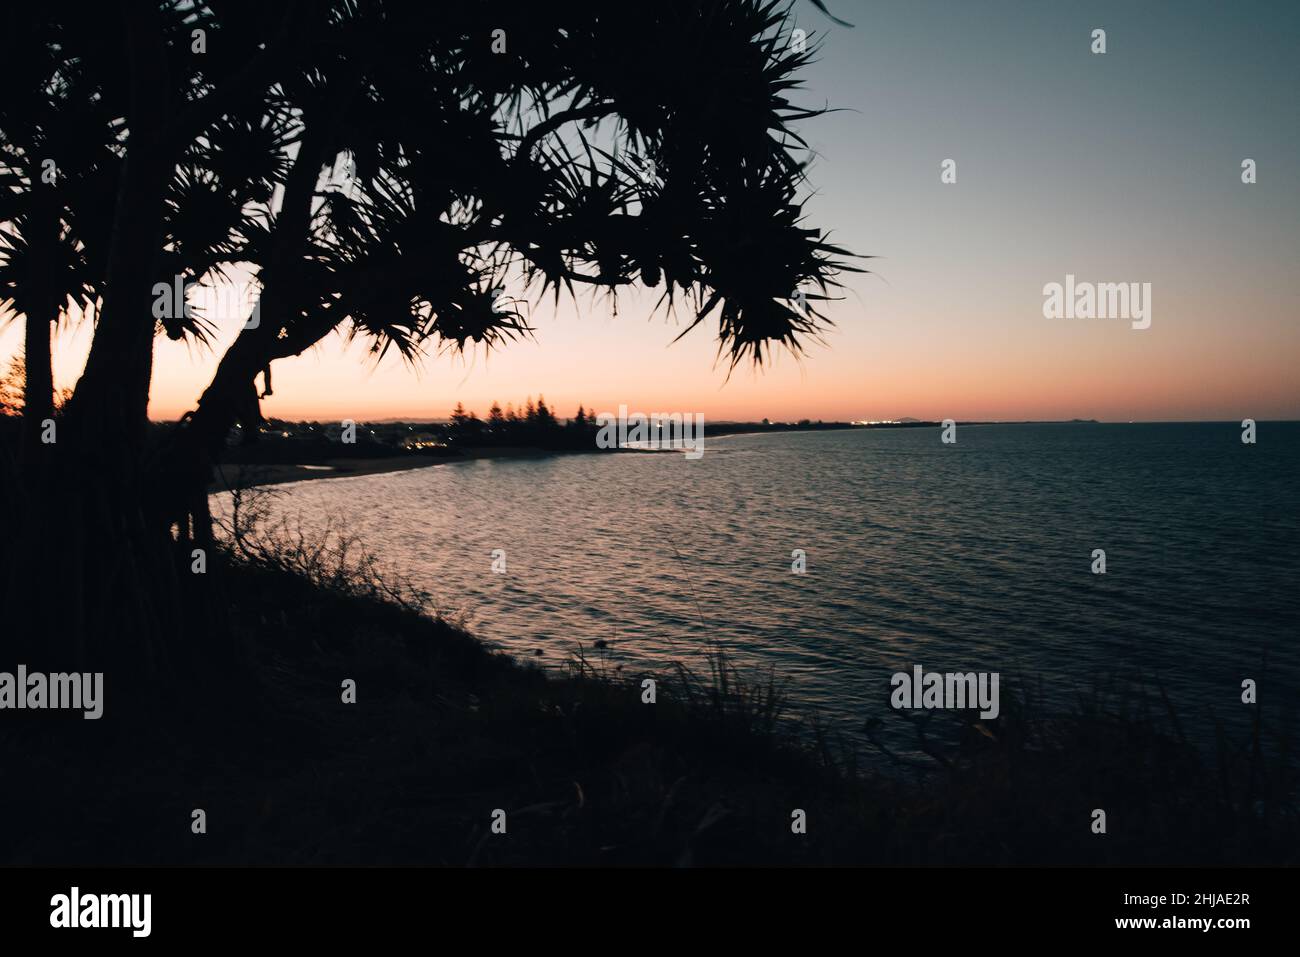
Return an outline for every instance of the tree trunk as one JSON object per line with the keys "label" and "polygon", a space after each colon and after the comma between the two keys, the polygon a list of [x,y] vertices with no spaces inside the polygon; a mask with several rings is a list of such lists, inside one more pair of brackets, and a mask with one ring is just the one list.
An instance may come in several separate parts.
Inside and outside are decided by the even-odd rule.
{"label": "tree trunk", "polygon": [[37,559],[26,573],[26,581],[46,611],[29,636],[39,660],[63,663],[70,670],[103,671],[117,690],[118,709],[137,707],[144,712],[172,687],[185,688],[176,699],[183,707],[225,654],[219,646],[222,608],[212,574],[193,574],[190,557],[148,521],[149,497],[141,483],[148,432],[147,412],[155,322],[151,305],[163,230],[164,200],[180,144],[167,135],[170,90],[158,8],[147,0],[135,0],[123,6],[130,52],[129,148],[118,183],[106,264],[104,296],[85,368],[58,429],[49,484],[33,492],[26,536]]}
{"label": "tree trunk", "polygon": [[35,460],[40,450],[45,422],[53,417],[53,383],[51,350],[53,321],[56,316],[37,314],[33,309],[25,317],[24,367],[25,375],[21,455],[25,465]]}
{"label": "tree trunk", "polygon": [[78,442],[109,452],[115,463],[126,462],[140,454],[147,431],[147,413],[155,322],[152,312],[153,284],[159,279],[155,271],[163,230],[164,200],[179,150],[183,148],[167,130],[168,116],[166,55],[156,9],[147,3],[135,2],[126,7],[131,76],[130,143],[119,181],[107,260],[105,296],[85,368],[69,408],[70,428]]}
{"label": "tree trunk", "polygon": [[326,336],[335,326],[327,322],[308,327],[300,322],[295,332],[280,338],[285,325],[275,303],[283,301],[268,289],[263,291],[259,326],[243,330],[222,358],[211,382],[202,394],[196,409],[187,415],[170,437],[155,473],[157,500],[165,503],[166,514],[158,517],[169,526],[176,525],[184,538],[186,526],[191,527],[194,541],[201,544],[212,540],[211,522],[207,506],[207,491],[214,467],[221,462],[230,430],[237,422],[243,427],[245,444],[256,441],[262,418],[254,379],[275,360],[299,354]]}
{"label": "tree trunk", "polygon": [[156,467],[147,478],[147,488],[154,511],[151,522],[164,528],[177,527],[177,540],[207,548],[213,541],[211,518],[208,506],[208,491],[214,467],[220,462],[228,433],[237,420],[243,426],[247,442],[255,439],[261,420],[254,378],[266,364],[263,348],[245,330],[223,357],[213,380],[204,392],[196,410],[177,426],[162,449]]}
{"label": "tree trunk", "polygon": [[140,452],[145,438],[155,322],[152,312],[154,271],[161,234],[160,216],[168,165],[136,157],[134,151],[123,174],[107,276],[105,300],[97,322],[89,356],[68,413],[78,436],[99,446],[112,448],[115,456]]}
{"label": "tree trunk", "polygon": [[38,187],[33,196],[32,209],[24,230],[28,246],[27,267],[23,278],[24,346],[24,384],[22,430],[19,458],[24,469],[30,471],[29,482],[40,483],[43,479],[37,464],[48,463],[48,457],[41,455],[45,422],[53,417],[52,335],[64,298],[58,270],[61,259],[61,208],[52,190]]}

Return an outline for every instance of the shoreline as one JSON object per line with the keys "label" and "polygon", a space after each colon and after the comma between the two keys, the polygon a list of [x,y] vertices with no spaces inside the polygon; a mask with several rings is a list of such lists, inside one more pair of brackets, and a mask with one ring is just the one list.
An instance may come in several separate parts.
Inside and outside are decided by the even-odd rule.
{"label": "shoreline", "polygon": [[[227,463],[215,468],[208,489],[209,495],[229,492],[236,488],[258,487],[325,479],[367,476],[486,459],[521,459],[615,451],[644,453],[657,450],[626,448],[615,450],[587,449],[552,449],[518,446],[481,446],[457,451],[448,455],[411,457],[398,455],[369,458],[332,458],[313,463]],[[859,430],[904,429],[940,426],[939,422],[916,421],[864,424],[830,423],[812,426],[785,425],[754,428],[754,423],[725,423],[705,432],[704,438],[725,438],[782,433]],[[1054,420],[1041,422],[969,422],[964,425],[1099,424],[1096,420]]]}
{"label": "shoreline", "polygon": [[235,489],[286,484],[312,480],[361,476],[404,471],[455,461],[468,461],[462,458],[430,459],[416,461],[388,457],[367,459],[333,459],[317,464],[235,463],[218,466],[213,471],[213,479],[208,488],[209,495],[229,492]]}
{"label": "shoreline", "polygon": [[[310,463],[225,463],[214,468],[208,495],[231,492],[234,488],[258,487],[334,478],[356,477],[487,459],[523,459],[562,455],[620,452],[642,453],[656,450],[630,448],[616,449],[550,449],[522,446],[478,446],[439,456],[386,456],[370,458],[332,458]],[[724,426],[713,434],[715,438],[782,432],[831,431],[865,427],[835,423],[811,429],[798,426],[729,430]]]}
{"label": "shoreline", "polygon": [[[486,459],[526,459],[575,454],[592,454],[601,450],[552,450],[528,447],[479,447],[444,456],[390,456],[370,458],[335,458],[316,463],[285,464],[279,463],[226,463],[214,469],[213,479],[208,488],[209,495],[229,492],[236,488],[258,487],[309,481],[393,473],[443,465],[461,464]],[[251,480],[244,482],[246,476]]]}

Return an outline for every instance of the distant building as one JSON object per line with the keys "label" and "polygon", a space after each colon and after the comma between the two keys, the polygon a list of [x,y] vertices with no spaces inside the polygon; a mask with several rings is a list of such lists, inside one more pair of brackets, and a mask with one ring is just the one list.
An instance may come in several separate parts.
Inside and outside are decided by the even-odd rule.
{"label": "distant building", "polygon": [[417,450],[447,447],[447,443],[436,435],[429,433],[418,433],[406,437],[400,442],[400,447],[406,450]]}

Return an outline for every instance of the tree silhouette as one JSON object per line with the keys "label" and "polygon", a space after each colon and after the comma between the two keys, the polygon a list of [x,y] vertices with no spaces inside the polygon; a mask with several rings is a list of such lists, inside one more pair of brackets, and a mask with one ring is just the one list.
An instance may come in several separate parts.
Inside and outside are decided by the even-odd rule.
{"label": "tree silhouette", "polygon": [[[687,316],[686,330],[714,320],[724,361],[763,363],[774,345],[798,351],[828,324],[816,305],[827,297],[842,252],[801,220],[805,145],[791,125],[816,114],[789,101],[812,52],[789,42],[788,6],[775,0],[676,0],[633,7],[580,0],[546,8],[524,0],[454,5],[431,16],[426,4],[398,0],[287,5],[282,13],[224,0],[198,5],[131,0],[117,13],[56,9],[6,14],[11,46],[49,59],[57,73],[84,78],[85,92],[63,97],[26,96],[0,118],[5,144],[25,126],[45,131],[92,102],[91,118],[76,118],[88,144],[109,144],[91,169],[113,185],[60,199],[66,215],[35,217],[36,190],[29,177],[14,192],[32,207],[0,210],[22,241],[57,244],[45,264],[91,255],[85,282],[59,268],[58,309],[47,295],[30,308],[48,326],[73,289],[93,289],[98,322],[58,449],[68,572],[89,593],[104,594],[104,569],[94,544],[109,537],[131,557],[118,590],[153,595],[120,620],[105,615],[92,626],[146,649],[194,623],[220,631],[219,614],[207,615],[190,578],[178,599],[178,560],[211,541],[205,486],[234,423],[255,437],[260,418],[254,378],[277,361],[299,354],[336,330],[414,362],[429,349],[493,348],[531,332],[521,309],[523,299],[642,285],[660,290],[660,308]],[[195,408],[156,452],[144,444],[158,277],[217,275],[236,262],[257,278],[260,322],[241,328]],[[162,323],[168,335],[203,335],[202,320],[184,311]],[[530,401],[526,422],[555,421]],[[84,609],[68,625],[85,630]]]}
{"label": "tree silhouette", "polygon": [[591,451],[596,448],[596,427],[580,406],[575,417],[562,425],[539,396],[532,421],[503,413],[500,404],[494,401],[488,421],[484,423],[479,421],[472,412],[466,413],[459,402],[449,418],[448,436],[454,444],[467,447],[482,446],[524,446],[556,451],[571,450]]}
{"label": "tree silhouette", "polygon": [[[126,157],[141,155],[131,135],[131,107],[143,94],[128,83],[119,64],[104,52],[117,24],[90,10],[62,17],[29,7],[11,6],[4,11],[10,34],[28,39],[10,61],[16,74],[0,110],[0,264],[0,317],[24,316],[30,416],[43,419],[49,411],[49,328],[70,305],[97,312],[94,357],[114,341],[116,309],[105,314],[110,249],[121,245],[136,216],[122,223],[120,187],[125,188]],[[161,191],[157,247],[141,258],[153,274],[144,294],[156,297],[155,286],[180,288],[205,276],[220,279],[224,265],[249,258],[258,231],[249,204],[270,202],[284,143],[260,119],[219,116],[199,135],[167,147],[176,162],[148,186]],[[184,302],[170,303],[161,315],[156,302],[131,323],[148,334],[155,328],[173,338],[206,339],[212,324]],[[114,395],[147,393],[149,354],[105,380]],[[157,20],[158,29],[177,46],[189,18],[175,9]],[[195,88],[199,72],[193,65],[174,82],[181,93]],[[97,400],[93,381],[80,390],[83,408]],[[151,334],[136,343],[140,351],[151,350]],[[142,415],[130,431],[137,435],[144,424]],[[123,433],[98,438],[125,439]],[[204,65],[219,76],[219,67]]]}
{"label": "tree silhouette", "polygon": [[30,8],[12,7],[5,13],[6,25],[43,35],[46,42],[19,44],[7,57],[6,95],[0,99],[0,320],[24,319],[24,456],[30,455],[43,422],[53,414],[52,331],[70,305],[88,310],[96,303],[102,275],[102,257],[111,223],[108,204],[121,162],[110,146],[113,138],[111,96],[84,66],[61,57],[57,46],[67,38]]}

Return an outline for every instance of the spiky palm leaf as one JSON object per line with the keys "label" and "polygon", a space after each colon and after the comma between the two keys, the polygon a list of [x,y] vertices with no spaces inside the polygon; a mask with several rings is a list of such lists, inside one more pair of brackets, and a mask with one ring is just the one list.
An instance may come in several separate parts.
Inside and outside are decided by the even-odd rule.
{"label": "spiky palm leaf", "polygon": [[[693,303],[693,326],[715,316],[721,349],[731,362],[763,362],[773,344],[798,351],[829,325],[819,308],[848,254],[802,224],[796,193],[803,179],[802,141],[790,124],[817,114],[792,103],[797,74],[813,54],[790,43],[787,7],[776,0],[677,1],[633,11],[585,1],[543,11],[524,1],[452,10],[436,34],[426,30],[417,7],[402,3],[350,5],[317,29],[328,54],[280,86],[286,106],[317,134],[318,164],[329,171],[300,260],[322,263],[320,291],[300,283],[300,306],[288,311],[286,341],[312,340],[342,322],[381,352],[393,346],[409,358],[427,336],[460,349],[473,344],[495,345],[528,330],[517,310],[492,310],[488,293],[515,274],[547,291],[663,283],[665,303]],[[491,52],[492,30],[506,30],[509,56]],[[647,178],[628,156],[652,157],[657,175]],[[356,173],[345,184],[335,173],[343,157]],[[327,40],[333,25],[346,31],[347,45]],[[448,222],[460,226],[460,235],[442,236]],[[672,70],[665,70],[666,49],[673,49]]]}

